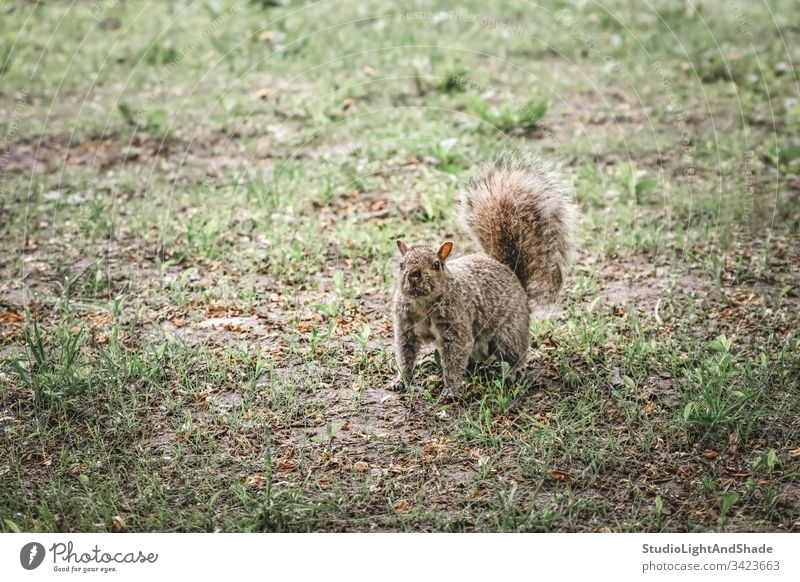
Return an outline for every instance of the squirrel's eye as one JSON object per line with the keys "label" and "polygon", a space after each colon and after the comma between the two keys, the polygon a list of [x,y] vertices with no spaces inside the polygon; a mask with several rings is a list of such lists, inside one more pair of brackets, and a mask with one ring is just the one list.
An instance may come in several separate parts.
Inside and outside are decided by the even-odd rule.
{"label": "squirrel's eye", "polygon": [[433,269],[438,271],[439,269],[440,271],[440,263],[441,262],[437,261],[433,263]]}
{"label": "squirrel's eye", "polygon": [[402,271],[405,267],[405,262],[403,261],[402,260],[400,264],[400,268]]}

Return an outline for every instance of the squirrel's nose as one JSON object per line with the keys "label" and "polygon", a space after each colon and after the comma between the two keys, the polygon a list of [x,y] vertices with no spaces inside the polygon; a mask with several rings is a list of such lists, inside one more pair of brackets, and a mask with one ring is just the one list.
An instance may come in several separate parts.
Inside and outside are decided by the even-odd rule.
{"label": "squirrel's nose", "polygon": [[421,277],[421,271],[418,269],[414,269],[416,270],[411,271],[408,276],[410,280],[419,280]]}

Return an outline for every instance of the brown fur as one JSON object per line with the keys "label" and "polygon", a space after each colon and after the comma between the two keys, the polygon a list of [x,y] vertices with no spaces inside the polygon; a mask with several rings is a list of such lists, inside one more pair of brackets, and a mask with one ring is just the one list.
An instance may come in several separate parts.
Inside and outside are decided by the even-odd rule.
{"label": "brown fur", "polygon": [[518,157],[507,156],[484,166],[467,182],[461,193],[459,204],[462,224],[488,255],[511,268],[525,288],[529,299],[536,301],[551,301],[556,297],[563,283],[565,268],[572,259],[577,211],[571,191],[559,178],[552,165],[534,156]]}
{"label": "brown fur", "polygon": [[428,247],[410,247],[398,240],[402,259],[394,296],[395,353],[400,373],[392,387],[401,391],[410,383],[419,349],[423,344],[434,343],[441,352],[445,395],[453,396],[460,385],[469,360],[480,361],[494,355],[517,367],[524,362],[529,345],[530,302],[554,299],[562,285],[565,268],[571,258],[577,210],[570,189],[561,182],[551,166],[534,157],[505,157],[483,167],[464,186],[459,202],[462,222],[486,253],[449,259],[453,244],[447,241],[438,250]]}

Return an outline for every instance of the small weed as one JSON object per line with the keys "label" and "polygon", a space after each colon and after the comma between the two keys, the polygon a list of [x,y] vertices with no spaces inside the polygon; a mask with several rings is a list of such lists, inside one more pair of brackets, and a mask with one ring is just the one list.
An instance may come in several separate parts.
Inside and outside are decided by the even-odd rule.
{"label": "small weed", "polygon": [[517,129],[528,130],[537,128],[549,108],[547,101],[542,98],[532,98],[520,107],[515,105],[505,104],[498,107],[491,105],[479,97],[469,96],[463,96],[462,101],[468,113],[478,118],[494,131],[507,132]]}

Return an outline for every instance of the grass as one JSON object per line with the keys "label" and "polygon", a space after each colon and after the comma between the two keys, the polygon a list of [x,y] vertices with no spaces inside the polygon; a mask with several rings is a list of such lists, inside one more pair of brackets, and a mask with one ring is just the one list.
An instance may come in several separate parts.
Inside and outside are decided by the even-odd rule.
{"label": "grass", "polygon": [[[791,0],[760,5],[670,2],[648,11],[615,0],[600,6],[545,2],[535,16],[523,1],[488,9],[480,3],[428,3],[417,12],[390,9],[378,2],[294,4],[282,7],[247,1],[154,3],[132,0],[89,7],[59,3],[5,2],[0,43],[0,319],[0,530],[38,531],[797,531],[800,521],[800,364],[796,134],[800,125],[794,69],[796,37]],[[498,364],[473,371],[458,403],[440,402],[441,379],[435,353],[425,355],[412,391],[402,399],[386,390],[393,373],[389,308],[396,263],[394,241],[456,240],[456,253],[472,250],[458,229],[452,203],[460,179],[476,164],[505,149],[533,150],[560,161],[581,205],[580,251],[558,309],[535,319],[529,365],[520,379]]]}

